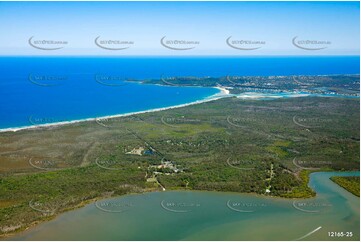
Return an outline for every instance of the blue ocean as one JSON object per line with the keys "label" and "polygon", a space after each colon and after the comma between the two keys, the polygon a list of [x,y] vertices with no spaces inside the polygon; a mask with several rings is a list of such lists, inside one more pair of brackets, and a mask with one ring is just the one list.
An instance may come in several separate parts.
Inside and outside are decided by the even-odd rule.
{"label": "blue ocean", "polygon": [[360,74],[360,60],[359,56],[296,57],[286,56],[282,57],[0,57],[0,129],[28,126],[49,123],[83,119],[134,112],[183,104],[204,99],[220,92],[216,88],[179,87],[138,84],[124,81],[128,79],[158,79],[163,76],[169,77],[176,76],[192,76],[203,77],[208,76],[217,77],[229,75],[263,76],[274,75],[315,75],[338,74]]}

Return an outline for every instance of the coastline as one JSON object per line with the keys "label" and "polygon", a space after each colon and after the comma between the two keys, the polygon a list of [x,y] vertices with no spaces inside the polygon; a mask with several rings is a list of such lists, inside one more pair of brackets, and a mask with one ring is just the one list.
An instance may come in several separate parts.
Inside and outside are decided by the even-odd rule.
{"label": "coastline", "polygon": [[27,226],[26,227],[17,229],[9,233],[0,234],[0,241],[3,240],[5,241],[11,239],[24,233],[35,228],[41,224],[51,221],[64,214],[84,207],[88,205],[94,204],[98,201],[114,198],[118,198],[130,195],[137,195],[149,193],[154,192],[161,192],[161,190],[157,190],[155,187],[154,189],[148,190],[143,191],[138,193],[134,192],[126,193],[121,195],[111,196],[105,196],[93,198],[92,199],[83,201],[77,205],[70,207],[69,207],[58,213],[44,219],[40,220],[34,221]]}
{"label": "coastline", "polygon": [[[52,123],[36,124],[24,126],[7,128],[0,128],[0,133],[15,132],[25,130],[32,130],[42,128],[57,127],[70,124],[74,124],[78,123],[95,121],[107,119],[118,118],[147,113],[163,111],[178,108],[186,107],[192,105],[204,103],[217,100],[222,98],[231,97],[235,97],[239,99],[250,100],[263,100],[284,98],[307,97],[311,96],[322,97],[345,97],[342,95],[322,95],[307,93],[302,93],[288,92],[282,93],[285,95],[277,95],[273,93],[247,92],[242,93],[238,94],[231,94],[227,87],[221,86],[217,86],[215,87],[211,87],[219,90],[221,92],[206,97],[202,99],[187,103],[170,106],[166,107],[156,108],[145,110],[132,112],[96,117],[77,119],[66,121],[61,121]],[[191,86],[193,87],[204,88],[201,86]],[[347,97],[350,98],[361,98],[358,96],[354,97]],[[167,85],[154,84],[156,85],[165,86],[169,86]],[[142,84],[141,82],[136,84]]]}
{"label": "coastline", "polygon": [[235,96],[229,93],[228,89],[221,87],[212,87],[220,90],[220,92],[200,100],[195,101],[183,104],[175,105],[171,106],[152,109],[127,113],[111,115],[104,116],[91,118],[79,119],[75,120],[65,121],[35,125],[23,126],[22,127],[4,128],[0,129],[0,133],[15,132],[25,130],[30,130],[42,128],[57,127],[65,125],[86,122],[108,119],[124,117],[140,114],[163,111],[178,108],[186,107],[192,105],[199,104],[216,100],[227,97]]}
{"label": "coastline", "polygon": [[[83,201],[79,204],[75,206],[67,208],[65,210],[43,220],[35,221],[23,228],[19,229],[7,234],[0,234],[0,240],[8,241],[20,236],[26,232],[34,229],[40,225],[53,220],[69,212],[74,212],[74,211],[96,203],[98,201],[120,198],[133,195],[139,195],[151,193],[161,193],[165,191],[164,190],[153,189],[141,192],[132,192],[114,196],[100,197],[94,198],[89,200]],[[311,197],[306,197],[294,198],[275,196],[268,196],[263,194],[225,191],[207,190],[180,189],[179,189],[170,189],[166,192],[189,192],[210,193],[222,195],[240,195],[251,196],[260,199],[269,199],[274,200],[278,202],[283,202],[301,200],[305,200],[311,199],[323,193],[314,189],[315,196]],[[355,172],[351,170],[341,171],[330,171],[320,170],[318,171],[313,171],[308,174],[308,179],[307,186],[311,187],[313,181],[311,180],[314,174],[333,173],[335,172],[344,174],[344,173]],[[335,185],[340,186],[336,183],[334,183],[331,179],[329,181]],[[344,189],[345,192],[352,194],[349,190]],[[340,174],[338,175],[341,177],[344,177]],[[359,176],[359,174],[354,176]]]}

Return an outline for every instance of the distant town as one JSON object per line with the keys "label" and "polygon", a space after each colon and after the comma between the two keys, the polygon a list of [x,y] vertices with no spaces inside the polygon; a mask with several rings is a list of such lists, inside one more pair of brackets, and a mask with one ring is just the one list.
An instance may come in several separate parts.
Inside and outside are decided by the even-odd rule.
{"label": "distant town", "polygon": [[354,97],[359,97],[360,93],[360,75],[295,75],[293,76],[226,76],[217,78],[208,76],[204,77],[167,77],[163,76],[158,79],[141,80],[127,80],[130,81],[135,81],[143,83],[180,86],[192,86],[215,87],[222,87],[230,91],[230,94],[238,94],[246,92],[280,93],[284,92],[313,94],[318,95],[338,95]]}

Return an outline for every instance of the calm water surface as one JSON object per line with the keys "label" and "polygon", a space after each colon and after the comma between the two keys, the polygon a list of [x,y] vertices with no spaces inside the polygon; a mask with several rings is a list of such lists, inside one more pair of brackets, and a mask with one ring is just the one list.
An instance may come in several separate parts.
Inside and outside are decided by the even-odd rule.
{"label": "calm water surface", "polygon": [[[311,174],[310,186],[317,191],[317,197],[310,199],[284,199],[244,194],[212,192],[168,191],[126,196],[98,201],[97,203],[90,204],[80,209],[63,214],[55,219],[20,234],[12,239],[21,240],[298,240],[359,240],[360,236],[360,199],[329,180],[329,176],[359,176],[359,172],[321,172]],[[330,231],[339,232],[353,232],[353,237],[334,238],[327,236]]]}

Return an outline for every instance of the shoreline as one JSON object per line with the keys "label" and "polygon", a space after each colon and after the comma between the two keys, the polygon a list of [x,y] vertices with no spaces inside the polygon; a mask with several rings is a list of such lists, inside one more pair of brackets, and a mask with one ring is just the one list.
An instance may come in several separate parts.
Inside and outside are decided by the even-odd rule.
{"label": "shoreline", "polygon": [[42,128],[58,127],[69,124],[73,124],[85,122],[95,121],[115,118],[126,117],[134,115],[147,113],[163,111],[172,109],[186,107],[192,105],[199,104],[216,100],[223,98],[235,96],[229,93],[228,89],[221,87],[211,87],[220,90],[220,92],[202,99],[187,103],[181,104],[165,107],[151,109],[120,114],[110,115],[103,116],[99,117],[80,119],[50,123],[41,124],[9,128],[1,128],[0,133],[15,132],[25,130],[30,130]]}
{"label": "shoreline", "polygon": [[[30,224],[26,227],[22,229],[16,230],[10,233],[6,234],[0,234],[0,240],[7,241],[11,240],[25,233],[34,229],[40,225],[54,220],[59,217],[69,212],[74,212],[74,211],[96,203],[98,201],[106,200],[111,199],[117,199],[128,196],[137,195],[142,195],[151,193],[174,192],[192,192],[209,193],[235,195],[241,195],[252,196],[258,199],[269,199],[274,200],[278,202],[283,202],[308,199],[311,199],[318,196],[317,195],[321,193],[315,190],[315,195],[312,197],[307,197],[293,198],[277,196],[268,196],[264,194],[251,193],[226,191],[208,190],[179,189],[171,189],[166,191],[158,190],[157,188],[153,188],[155,189],[145,190],[142,192],[132,192],[114,196],[104,197],[99,197],[84,201],[74,207],[70,207],[59,213],[53,216],[43,220],[35,221]],[[344,173],[355,172],[354,170],[338,171],[328,171],[320,170],[318,171],[313,171],[308,174],[308,182],[307,184],[310,188],[311,180],[311,175],[318,173],[333,173],[335,172],[340,173]],[[341,187],[341,186],[334,182],[330,178],[330,182]],[[351,193],[345,189],[344,189],[346,192]],[[341,174],[340,177],[344,177]]]}
{"label": "shoreline", "polygon": [[[336,95],[320,95],[308,93],[295,93],[291,92],[285,93],[287,95],[276,95],[272,93],[249,92],[245,92],[240,94],[230,94],[230,90],[223,86],[217,86],[215,87],[211,87],[219,90],[220,92],[192,102],[165,107],[151,109],[118,114],[87,118],[71,120],[67,121],[61,121],[52,123],[36,124],[25,126],[6,128],[0,128],[0,133],[15,132],[25,130],[32,130],[41,128],[58,127],[65,125],[86,122],[96,121],[100,120],[118,118],[147,113],[153,112],[157,112],[162,111],[185,107],[192,105],[200,104],[225,98],[230,97],[235,97],[240,99],[249,100],[259,100],[276,99],[283,98],[306,97],[312,96],[321,97],[340,97]],[[201,86],[191,86],[193,87],[204,88]],[[356,96],[357,97],[345,97],[348,98],[361,98]],[[165,86],[169,85],[154,84],[156,85]],[[342,95],[339,96],[343,97]]]}

